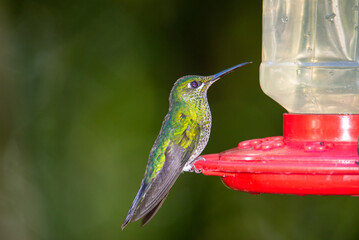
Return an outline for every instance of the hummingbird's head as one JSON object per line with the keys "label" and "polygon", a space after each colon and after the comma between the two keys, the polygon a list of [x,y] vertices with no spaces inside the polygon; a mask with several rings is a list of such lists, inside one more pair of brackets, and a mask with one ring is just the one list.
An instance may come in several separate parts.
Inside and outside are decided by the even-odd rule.
{"label": "hummingbird's head", "polygon": [[252,62],[246,62],[241,64],[240,64],[210,76],[203,76],[191,75],[182,77],[176,81],[171,91],[170,98],[170,105],[175,102],[190,102],[195,101],[202,98],[206,98],[208,89],[212,84],[223,76],[234,70]]}

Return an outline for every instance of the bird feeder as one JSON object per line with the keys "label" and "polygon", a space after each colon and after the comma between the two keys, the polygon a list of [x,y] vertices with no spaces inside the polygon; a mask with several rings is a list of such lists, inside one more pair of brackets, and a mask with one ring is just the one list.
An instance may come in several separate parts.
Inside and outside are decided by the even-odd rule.
{"label": "bird feeder", "polygon": [[336,0],[327,1],[307,0],[263,0],[263,28],[262,61],[260,68],[260,82],[262,90],[289,111],[283,117],[283,136],[267,137],[240,142],[237,147],[218,154],[202,155],[203,159],[196,161],[194,166],[205,175],[220,176],[225,184],[232,189],[254,193],[340,195],[359,195],[359,161],[357,149],[359,130],[359,42],[358,36],[359,26],[359,4],[357,0],[340,1]]}

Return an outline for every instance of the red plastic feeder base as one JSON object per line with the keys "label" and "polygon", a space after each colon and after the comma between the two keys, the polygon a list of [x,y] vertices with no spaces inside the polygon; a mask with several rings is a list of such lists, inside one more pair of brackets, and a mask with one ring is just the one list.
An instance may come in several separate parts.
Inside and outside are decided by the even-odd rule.
{"label": "red plastic feeder base", "polygon": [[195,161],[195,167],[200,170],[206,175],[220,176],[225,184],[232,189],[254,193],[269,193],[305,195],[309,194],[328,195],[359,195],[359,161],[357,148],[359,132],[359,115],[317,115],[295,114],[284,114],[284,136],[256,139],[240,142],[237,148],[231,149],[218,154],[203,155],[204,160]]}

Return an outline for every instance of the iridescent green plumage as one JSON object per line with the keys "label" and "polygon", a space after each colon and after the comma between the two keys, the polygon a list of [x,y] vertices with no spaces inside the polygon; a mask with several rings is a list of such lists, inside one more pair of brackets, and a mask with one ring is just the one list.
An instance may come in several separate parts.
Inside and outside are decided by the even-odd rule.
{"label": "iridescent green plumage", "polygon": [[170,96],[170,104],[169,111],[164,120],[159,134],[150,152],[149,158],[144,177],[142,180],[141,186],[134,200],[123,224],[122,229],[127,225],[129,221],[136,221],[142,217],[142,225],[146,224],[158,211],[175,181],[183,170],[194,170],[193,162],[200,154],[208,142],[211,125],[211,114],[207,100],[207,91],[211,84],[227,73],[249,63],[243,63],[214,75],[206,77],[202,76],[186,76],[177,80],[172,89]]}
{"label": "iridescent green plumage", "polygon": [[193,81],[199,81],[208,82],[212,77],[187,76],[178,80],[173,88],[170,99],[170,107],[169,112],[166,116],[159,135],[150,153],[149,159],[154,159],[148,162],[145,175],[145,183],[149,183],[158,173],[162,168],[165,161],[165,150],[175,144],[179,146],[189,153],[193,152],[200,138],[201,126],[203,122],[207,121],[209,108],[203,105],[208,105],[207,102],[206,92],[209,86],[207,87],[202,87],[202,91],[196,92],[191,92],[194,91],[186,86]]}

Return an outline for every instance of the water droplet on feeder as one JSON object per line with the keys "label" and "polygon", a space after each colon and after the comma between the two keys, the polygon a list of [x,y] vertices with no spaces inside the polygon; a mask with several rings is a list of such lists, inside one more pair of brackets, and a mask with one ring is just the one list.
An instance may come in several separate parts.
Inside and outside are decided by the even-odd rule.
{"label": "water droplet on feeder", "polygon": [[284,16],[286,17],[282,17],[281,20],[283,23],[287,23],[288,21],[288,17]]}
{"label": "water droplet on feeder", "polygon": [[325,17],[326,19],[327,20],[332,23],[334,22],[334,19],[336,15],[335,13],[332,13],[330,14]]}

